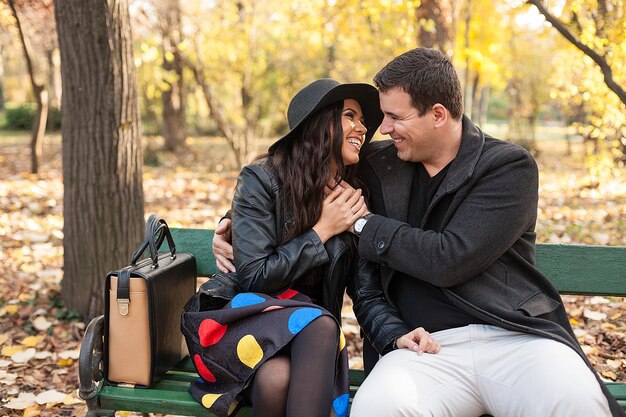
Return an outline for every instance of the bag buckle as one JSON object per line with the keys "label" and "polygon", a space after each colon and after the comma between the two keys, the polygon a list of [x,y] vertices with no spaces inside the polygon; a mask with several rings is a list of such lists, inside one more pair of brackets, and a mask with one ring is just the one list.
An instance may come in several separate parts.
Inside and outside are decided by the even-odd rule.
{"label": "bag buckle", "polygon": [[127,316],[129,312],[129,309],[130,299],[126,298],[118,298],[117,300],[118,306],[118,310],[119,314],[123,316]]}

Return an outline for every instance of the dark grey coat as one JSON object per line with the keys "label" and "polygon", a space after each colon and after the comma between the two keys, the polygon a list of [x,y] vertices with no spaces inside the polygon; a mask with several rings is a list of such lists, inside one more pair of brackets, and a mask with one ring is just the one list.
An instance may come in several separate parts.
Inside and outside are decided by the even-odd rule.
{"label": "dark grey coat", "polygon": [[[394,306],[388,300],[388,285],[398,271],[440,287],[453,303],[470,314],[494,325],[512,330],[535,334],[562,342],[571,347],[592,367],[575,338],[558,291],[535,267],[535,229],[538,195],[538,171],[535,161],[522,147],[487,136],[464,116],[462,142],[458,153],[426,213],[420,228],[412,228],[406,223],[414,164],[399,160],[393,143],[389,141],[371,143],[360,161],[360,177],[368,188],[370,209],[377,214],[370,219],[363,230],[359,244],[359,273],[349,292],[354,301],[355,314],[367,337],[378,352],[385,353],[396,338],[413,330],[403,322]],[[602,385],[614,416],[625,416],[622,409]]]}

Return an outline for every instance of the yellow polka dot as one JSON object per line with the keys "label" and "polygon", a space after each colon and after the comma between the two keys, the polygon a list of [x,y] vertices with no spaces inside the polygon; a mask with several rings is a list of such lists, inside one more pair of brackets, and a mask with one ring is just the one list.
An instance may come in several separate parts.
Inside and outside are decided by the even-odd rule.
{"label": "yellow polka dot", "polygon": [[346,344],[346,341],[344,333],[343,332],[341,328],[340,330],[340,336],[339,347],[339,351],[343,350]]}
{"label": "yellow polka dot", "polygon": [[218,398],[222,396],[222,394],[212,394],[211,393],[203,395],[202,400],[202,405],[206,408],[210,408],[215,402]]}
{"label": "yellow polka dot", "polygon": [[256,340],[252,335],[248,334],[241,339],[240,340],[237,346],[237,353],[239,358],[242,363],[251,368],[255,367],[263,357],[263,351],[262,349]]}

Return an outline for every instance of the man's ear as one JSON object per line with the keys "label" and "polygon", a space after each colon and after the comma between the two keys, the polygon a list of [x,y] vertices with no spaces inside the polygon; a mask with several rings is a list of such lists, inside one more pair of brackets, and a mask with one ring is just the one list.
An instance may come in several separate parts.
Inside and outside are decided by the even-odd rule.
{"label": "man's ear", "polygon": [[439,127],[444,126],[450,116],[448,111],[443,105],[439,103],[435,103],[432,108],[432,115],[433,113],[435,127]]}

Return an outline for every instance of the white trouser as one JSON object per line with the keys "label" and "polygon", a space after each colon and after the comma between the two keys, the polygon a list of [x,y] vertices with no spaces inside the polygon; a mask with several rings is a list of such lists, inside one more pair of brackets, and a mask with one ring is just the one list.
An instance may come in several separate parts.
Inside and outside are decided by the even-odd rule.
{"label": "white trouser", "polygon": [[442,331],[431,334],[443,345],[439,353],[418,355],[406,349],[395,350],[381,358],[356,394],[351,409],[351,417],[431,416],[436,417],[476,417],[488,413],[496,417],[610,417],[608,403],[593,373],[573,349],[553,340],[511,331],[488,325],[471,325]]}

